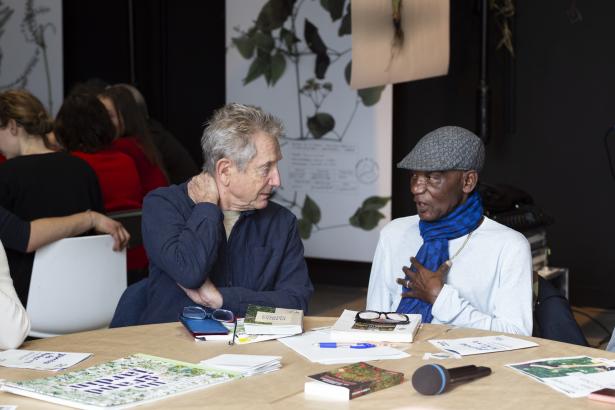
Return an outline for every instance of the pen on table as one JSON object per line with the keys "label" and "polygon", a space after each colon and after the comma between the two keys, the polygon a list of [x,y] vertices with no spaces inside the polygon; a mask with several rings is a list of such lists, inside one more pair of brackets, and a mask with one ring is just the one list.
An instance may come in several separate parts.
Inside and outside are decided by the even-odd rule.
{"label": "pen on table", "polygon": [[346,343],[326,342],[320,342],[315,344],[321,348],[343,348],[362,349],[373,348],[377,345],[370,343]]}

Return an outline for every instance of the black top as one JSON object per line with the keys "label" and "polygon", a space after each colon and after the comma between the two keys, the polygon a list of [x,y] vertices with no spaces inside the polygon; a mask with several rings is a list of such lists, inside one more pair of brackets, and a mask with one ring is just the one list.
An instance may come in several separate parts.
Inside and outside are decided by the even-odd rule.
{"label": "black top", "polygon": [[30,234],[30,223],[22,220],[4,208],[0,206],[0,240],[6,249],[11,249],[22,252],[26,252]]}
{"label": "black top", "polygon": [[[26,155],[11,159],[0,165],[0,205],[23,220],[30,221],[40,218],[64,216],[88,210],[103,211],[103,203],[97,177],[91,167],[83,160],[62,152]],[[24,305],[26,305],[34,255],[7,249],[9,265],[17,293]]]}

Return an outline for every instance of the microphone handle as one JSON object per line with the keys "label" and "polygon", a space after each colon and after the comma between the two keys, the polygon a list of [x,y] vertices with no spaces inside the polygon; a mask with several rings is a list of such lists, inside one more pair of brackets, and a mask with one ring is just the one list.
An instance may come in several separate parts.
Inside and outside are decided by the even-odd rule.
{"label": "microphone handle", "polygon": [[491,370],[489,367],[481,366],[469,365],[451,369],[448,369],[449,377],[449,383],[456,383],[462,381],[469,380],[482,377],[487,376],[491,374]]}

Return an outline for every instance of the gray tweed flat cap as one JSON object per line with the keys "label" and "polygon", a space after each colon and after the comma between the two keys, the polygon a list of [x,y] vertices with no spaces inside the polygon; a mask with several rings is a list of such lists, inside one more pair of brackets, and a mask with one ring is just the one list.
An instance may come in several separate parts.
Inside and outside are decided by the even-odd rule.
{"label": "gray tweed flat cap", "polygon": [[445,126],[432,131],[424,136],[397,166],[399,168],[417,171],[475,170],[480,171],[484,165],[485,150],[481,139],[473,133],[463,128],[455,126]]}

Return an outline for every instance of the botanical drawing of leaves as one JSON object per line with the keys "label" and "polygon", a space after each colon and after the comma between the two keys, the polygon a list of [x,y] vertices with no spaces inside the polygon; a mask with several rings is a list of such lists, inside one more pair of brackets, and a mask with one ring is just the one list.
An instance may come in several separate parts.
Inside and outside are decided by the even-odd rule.
{"label": "botanical drawing of leaves", "polygon": [[342,16],[345,0],[320,0],[321,6],[326,9],[329,13],[333,21],[339,20]]}
{"label": "botanical drawing of leaves", "polygon": [[312,228],[312,224],[311,222],[304,219],[299,219],[298,222],[298,226],[300,237],[303,239],[308,239],[311,235]]}
{"label": "botanical drawing of leaves", "polygon": [[233,44],[235,45],[241,56],[245,59],[251,59],[253,55],[254,51],[254,46],[255,46],[254,42],[252,38],[246,35],[241,35],[243,36],[237,37],[232,39]]}
{"label": "botanical drawing of leaves", "polygon": [[390,198],[391,197],[389,197],[372,196],[366,199],[365,199],[361,207],[364,211],[371,210],[375,210],[379,209],[383,207],[389,202]]}
{"label": "botanical drawing of leaves", "polygon": [[254,42],[257,47],[264,52],[269,53],[273,50],[275,44],[272,36],[270,32],[259,32],[261,31],[255,33],[254,38]]}
{"label": "botanical drawing of leaves", "polygon": [[378,86],[376,87],[372,87],[358,90],[358,94],[362,101],[365,106],[371,106],[375,104],[379,101],[381,94],[385,87],[386,86]]}
{"label": "botanical drawing of leaves", "polygon": [[319,224],[321,217],[321,212],[319,206],[313,201],[309,195],[306,195],[302,209],[302,219],[309,221],[313,224]]}
{"label": "botanical drawing of leaves", "polygon": [[344,74],[347,84],[350,85],[351,79],[352,61],[349,61],[344,70]]}
{"label": "botanical drawing of leaves", "polygon": [[271,57],[270,72],[271,70],[270,78],[270,82],[273,87],[277,81],[281,78],[284,73],[286,66],[286,60],[282,53],[278,52]]}
{"label": "botanical drawing of leaves", "polygon": [[307,19],[305,19],[304,32],[304,38],[310,50],[316,54],[315,76],[319,79],[323,79],[330,62],[330,58],[327,53],[327,47],[320,36],[317,28]]}
{"label": "botanical drawing of leaves", "polygon": [[335,120],[330,114],[326,113],[318,113],[312,117],[308,117],[307,124],[308,128],[313,135],[315,139],[319,139],[323,136],[335,128]]}
{"label": "botanical drawing of leaves", "polygon": [[280,31],[280,37],[281,41],[283,41],[287,49],[287,51],[292,52],[294,48],[294,44],[300,42],[300,39],[296,37],[294,33],[292,31],[285,29],[287,28],[282,27]]}
{"label": "botanical drawing of leaves", "polygon": [[351,6],[350,1],[347,6],[347,10],[346,13],[342,19],[340,26],[338,30],[338,36],[348,35],[351,34]]}
{"label": "botanical drawing of leaves", "polygon": [[243,81],[244,85],[246,85],[250,82],[256,79],[262,75],[265,75],[265,78],[268,84],[271,82],[271,56],[267,53],[265,53],[258,49],[257,56],[253,61],[249,69],[246,77]]}
{"label": "botanical drawing of leaves", "polygon": [[352,217],[348,218],[351,225],[365,230],[369,230],[373,229],[377,226],[379,221],[385,217],[383,214],[376,210],[364,210],[361,208],[359,208]]}
{"label": "botanical drawing of leaves", "polygon": [[295,0],[269,0],[263,7],[260,12],[256,21],[256,24],[259,29],[264,32],[270,32],[273,30],[280,28],[291,14]]}

